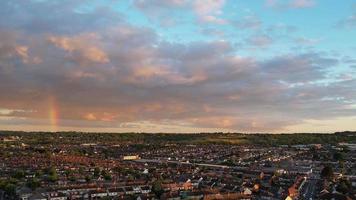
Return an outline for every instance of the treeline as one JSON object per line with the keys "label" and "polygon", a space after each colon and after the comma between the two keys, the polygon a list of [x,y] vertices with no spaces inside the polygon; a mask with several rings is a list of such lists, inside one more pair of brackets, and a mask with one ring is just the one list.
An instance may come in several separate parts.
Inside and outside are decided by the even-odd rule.
{"label": "treeline", "polygon": [[247,136],[247,140],[253,144],[276,145],[287,145],[308,144],[335,144],[343,142],[354,143],[356,142],[356,135],[351,136],[347,135],[333,134],[312,134],[304,133],[302,134],[277,134],[265,135],[267,134],[259,135],[249,135]]}
{"label": "treeline", "polygon": [[115,144],[120,143],[143,144],[168,143],[204,144],[249,144],[272,145],[284,145],[307,144],[336,144],[341,142],[356,143],[356,132],[339,132],[331,134],[302,133],[294,134],[253,134],[231,133],[208,133],[186,134],[175,134],[157,133],[153,134],[145,133],[97,133],[75,132],[29,132],[7,131],[0,131],[0,137],[16,136],[21,137],[21,142],[40,144],[53,144],[57,143],[68,144],[97,143]]}

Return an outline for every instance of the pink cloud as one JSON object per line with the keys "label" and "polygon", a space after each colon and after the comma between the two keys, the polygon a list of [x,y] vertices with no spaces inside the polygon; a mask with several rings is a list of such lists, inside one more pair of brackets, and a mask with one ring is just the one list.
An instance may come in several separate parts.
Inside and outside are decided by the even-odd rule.
{"label": "pink cloud", "polygon": [[315,4],[316,3],[312,0],[294,0],[290,2],[290,6],[294,8],[306,8],[313,7]]}
{"label": "pink cloud", "polygon": [[105,52],[99,47],[98,47],[94,44],[91,42],[98,40],[97,36],[94,34],[85,34],[81,35],[72,37],[50,36],[48,39],[51,43],[55,45],[56,47],[61,48],[66,51],[70,54],[77,52],[85,59],[92,62],[101,63],[105,63],[109,62],[109,59]]}
{"label": "pink cloud", "polygon": [[227,22],[223,19],[219,18],[219,16],[222,12],[222,8],[223,8],[225,4],[225,0],[195,0],[193,4],[193,8],[196,13],[197,14],[200,21],[204,22],[220,24],[224,24]]}

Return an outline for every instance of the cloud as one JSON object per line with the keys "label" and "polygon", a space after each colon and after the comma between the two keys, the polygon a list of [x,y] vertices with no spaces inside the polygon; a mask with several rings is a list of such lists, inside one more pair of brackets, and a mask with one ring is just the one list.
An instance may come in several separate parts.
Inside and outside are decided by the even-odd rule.
{"label": "cloud", "polygon": [[313,7],[315,4],[316,3],[312,0],[294,0],[290,2],[290,6],[294,8],[306,8]]}
{"label": "cloud", "polygon": [[133,5],[140,11],[145,14],[146,17],[152,22],[158,22],[159,25],[163,27],[170,27],[182,23],[178,16],[185,10],[183,9],[188,9],[190,6],[190,1],[184,0],[134,0]]}
{"label": "cloud", "polygon": [[251,37],[250,37],[247,42],[251,45],[257,47],[266,47],[272,44],[273,43],[273,39],[270,36],[266,35],[256,35]]}
{"label": "cloud", "polygon": [[356,13],[354,14],[353,14],[345,19],[339,21],[336,26],[338,27],[347,28],[355,28],[356,26]]}
{"label": "cloud", "polygon": [[313,38],[299,37],[295,39],[295,42],[298,44],[304,45],[311,46],[315,45],[321,42],[322,39],[318,38],[317,39]]}
{"label": "cloud", "polygon": [[[112,13],[103,16],[105,22],[86,27],[88,21],[92,16],[100,13],[97,8],[86,12],[85,17],[78,21],[68,19],[78,14],[71,6],[79,9],[82,1],[68,1],[69,6],[59,5],[58,1],[43,2],[37,1],[32,4],[13,2],[8,9],[11,10],[18,6],[29,19],[9,13],[8,21],[0,20],[0,63],[0,95],[1,114],[0,127],[9,127],[48,128],[50,124],[48,118],[48,111],[54,108],[58,109],[60,126],[65,130],[73,129],[82,130],[141,130],[182,131],[213,130],[236,131],[283,131],[288,127],[313,119],[321,120],[342,117],[355,116],[356,112],[350,105],[356,104],[355,77],[339,76],[348,72],[332,73],[334,68],[346,62],[349,66],[354,57],[347,58],[316,51],[304,52],[297,51],[263,58],[239,55],[239,49],[233,42],[221,40],[198,41],[181,43],[164,40],[155,30],[146,27],[131,25],[121,19],[114,22],[117,16]],[[208,6],[204,0],[196,11],[202,16],[212,15],[219,18],[224,2],[219,0]],[[255,48],[268,47],[273,43],[272,35],[260,33],[248,40]],[[44,13],[37,15],[29,11],[47,8],[52,8],[57,4],[65,14],[54,14],[59,18],[39,19]],[[31,22],[43,20],[45,27],[34,30],[30,27]],[[185,6],[185,1],[171,1],[168,6]],[[241,27],[252,28],[259,26],[241,23]],[[284,34],[288,33],[289,27],[281,26]],[[49,99],[55,99],[56,105],[50,104]],[[41,61],[35,63],[36,58]]]}
{"label": "cloud", "polygon": [[347,18],[340,20],[336,23],[336,27],[339,28],[346,28],[351,29],[356,27],[356,6],[355,2],[352,6],[352,11],[351,16],[350,14]]}
{"label": "cloud", "polygon": [[[191,1],[183,0],[170,0],[166,1],[162,0],[135,0],[134,3],[135,6],[142,11],[150,18],[155,18],[159,20],[164,23],[164,18],[166,18],[174,13],[176,9],[182,9],[182,8],[193,11],[193,12],[197,17],[199,22],[206,23],[222,24],[226,24],[226,21],[218,16],[222,14],[222,10],[225,4],[225,0],[195,0]],[[174,20],[172,18],[168,17],[170,20]]]}
{"label": "cloud", "polygon": [[61,0],[43,1],[29,0],[25,2],[21,0],[3,0],[0,9],[0,11],[6,18],[0,20],[0,26],[7,29],[20,29],[32,34],[45,33],[43,32],[52,33],[56,33],[71,34],[79,32],[87,32],[93,29],[100,29],[110,25],[116,24],[122,21],[122,16],[112,9],[114,6],[110,5],[115,2],[113,0],[111,3],[103,2],[98,3],[90,9],[82,9],[86,7],[82,0]]}
{"label": "cloud", "polygon": [[278,0],[266,0],[265,3],[267,6],[272,8],[280,10],[295,9],[300,9],[311,8],[315,6],[316,4],[317,3],[313,0],[288,0],[290,1],[285,2]]}
{"label": "cloud", "polygon": [[[62,37],[51,36],[47,39],[57,47],[62,49],[68,52],[68,54],[72,56],[77,53],[79,54],[81,60],[85,59],[86,60],[99,63],[105,63],[109,62],[109,58],[108,57],[104,51],[98,47],[92,44],[88,44],[98,39],[96,35],[94,34],[85,34],[80,36],[72,37]],[[79,61],[82,62],[84,61]]]}
{"label": "cloud", "polygon": [[[336,65],[338,60],[316,53],[296,55],[291,54],[260,61],[250,58],[239,57],[233,54],[234,50],[229,42],[220,41],[212,42],[195,42],[184,44],[157,41],[155,34],[146,29],[126,25],[118,28],[104,30],[94,36],[82,33],[71,37],[51,35],[52,41],[48,42],[48,37],[34,36],[30,40],[37,41],[36,45],[28,47],[36,52],[44,46],[48,50],[41,55],[44,59],[41,64],[22,63],[20,69],[7,74],[7,80],[1,75],[1,92],[14,88],[12,92],[1,98],[0,103],[8,109],[37,110],[38,112],[24,115],[19,113],[12,117],[27,117],[38,120],[44,119],[47,115],[47,97],[51,95],[56,96],[61,115],[61,126],[89,126],[85,121],[91,121],[91,127],[119,127],[123,123],[137,123],[143,120],[160,126],[168,121],[172,124],[182,124],[193,127],[249,131],[271,130],[279,130],[294,123],[300,123],[303,118],[320,118],[316,113],[308,110],[313,106],[321,113],[338,116],[352,114],[352,111],[343,109],[339,100],[322,101],[323,97],[330,95],[327,91],[330,87],[343,88],[335,95],[349,99],[355,98],[347,94],[352,90],[344,85],[323,87],[308,82],[324,79],[326,74],[324,69]],[[94,59],[85,56],[85,50],[93,45],[100,46],[101,51],[105,52],[110,63],[101,63]],[[88,60],[92,66],[88,68],[72,61],[80,59]],[[12,63],[11,57],[1,60],[8,63],[11,69],[20,63]],[[304,83],[297,87],[292,85]],[[294,110],[291,116],[289,110]]]}
{"label": "cloud", "polygon": [[306,82],[318,80],[325,78],[326,74],[326,70],[329,67],[336,66],[339,61],[333,58],[326,58],[320,54],[316,53],[307,53],[309,54],[293,55],[285,55],[278,57],[276,57],[262,64],[265,71],[275,78],[278,78],[283,81],[292,83],[299,82]]}
{"label": "cloud", "polygon": [[136,7],[143,9],[158,9],[161,7],[181,7],[185,6],[188,2],[187,0],[136,0],[133,2]]}
{"label": "cloud", "polygon": [[225,3],[225,0],[195,0],[193,4],[193,7],[198,16],[200,21],[205,22],[220,24],[225,24],[226,22],[225,20],[218,17],[222,12],[222,9]]}
{"label": "cloud", "polygon": [[261,28],[262,24],[262,21],[257,16],[253,15],[247,15],[249,16],[245,16],[242,20],[237,21],[234,23],[233,23],[237,28],[242,29],[256,29]]}
{"label": "cloud", "polygon": [[92,113],[88,113],[84,115],[84,118],[88,120],[95,120],[98,118]]}

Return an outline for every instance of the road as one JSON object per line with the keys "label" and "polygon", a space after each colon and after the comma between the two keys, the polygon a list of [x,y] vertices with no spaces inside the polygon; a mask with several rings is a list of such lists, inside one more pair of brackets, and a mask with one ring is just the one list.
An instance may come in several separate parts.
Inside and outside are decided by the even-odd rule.
{"label": "road", "polygon": [[208,167],[225,168],[230,168],[229,166],[223,165],[210,164],[200,163],[192,163],[188,162],[174,161],[163,160],[151,159],[140,159],[136,160],[132,160],[137,162],[158,163],[171,163],[176,164],[191,165],[204,166]]}
{"label": "road", "polygon": [[300,199],[307,200],[313,200],[316,194],[316,187],[317,181],[316,179],[312,179],[308,178],[305,183],[300,192]]}

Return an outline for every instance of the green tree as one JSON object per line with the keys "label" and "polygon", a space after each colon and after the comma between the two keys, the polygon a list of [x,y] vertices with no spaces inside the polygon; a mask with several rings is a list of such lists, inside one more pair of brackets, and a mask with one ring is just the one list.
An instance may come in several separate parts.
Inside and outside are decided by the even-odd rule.
{"label": "green tree", "polygon": [[79,172],[78,170],[79,174],[83,175],[85,171],[84,167],[82,166],[79,167]]}
{"label": "green tree", "polygon": [[72,171],[70,170],[65,170],[64,173],[66,177],[69,177],[72,173]]}
{"label": "green tree", "polygon": [[100,168],[96,167],[94,170],[94,177],[98,177],[99,176],[101,171]]}
{"label": "green tree", "polygon": [[21,179],[25,177],[25,172],[22,170],[17,170],[13,176],[13,177],[17,179]]}
{"label": "green tree", "polygon": [[11,183],[10,183],[6,185],[4,189],[6,193],[10,196],[11,196],[15,195],[16,191],[16,185],[15,185]]}
{"label": "green tree", "polygon": [[328,165],[329,166],[325,166],[322,170],[320,175],[322,176],[320,177],[328,180],[332,180],[334,176],[334,173],[332,167]]}
{"label": "green tree", "polygon": [[351,189],[352,188],[352,184],[350,183],[351,182],[345,179],[343,179],[341,180],[340,181],[337,187],[336,188],[337,191],[344,194],[348,193]]}
{"label": "green tree", "polygon": [[42,170],[37,170],[35,174],[36,177],[41,177],[43,174]]}
{"label": "green tree", "polygon": [[84,177],[86,178],[85,179],[87,183],[90,183],[92,179],[92,177],[88,175]]}
{"label": "green tree", "polygon": [[345,158],[344,153],[339,152],[335,152],[333,156],[334,159],[338,161],[344,160],[344,156]]}
{"label": "green tree", "polygon": [[8,183],[4,180],[0,180],[0,189],[3,189],[4,191],[4,189],[7,184]]}
{"label": "green tree", "polygon": [[102,170],[101,174],[104,178],[104,179],[108,181],[111,180],[112,180],[112,179],[111,175],[107,172],[108,171]]}
{"label": "green tree", "polygon": [[156,196],[158,198],[162,197],[161,196],[164,192],[162,185],[162,180],[159,179],[155,181],[152,184],[152,191]]}
{"label": "green tree", "polygon": [[74,176],[70,176],[69,179],[71,182],[75,182],[76,181],[76,177]]}
{"label": "green tree", "polygon": [[33,178],[33,179],[28,180],[26,184],[27,186],[33,190],[36,190],[39,186],[40,188],[40,182],[37,178]]}
{"label": "green tree", "polygon": [[339,163],[339,167],[342,174],[345,174],[346,172],[345,162],[342,160],[340,160]]}
{"label": "green tree", "polygon": [[48,175],[48,179],[52,182],[54,182],[58,180],[58,175],[56,169],[54,167],[50,167],[52,168],[49,168],[48,173],[49,177]]}

